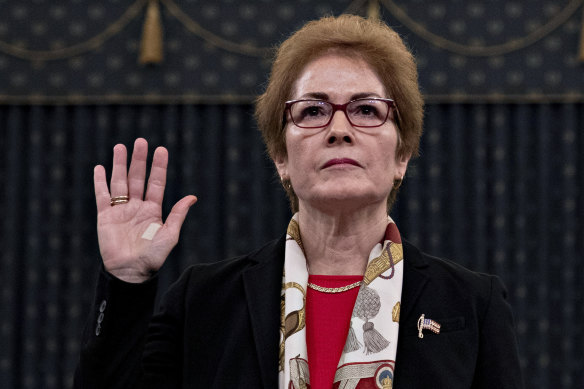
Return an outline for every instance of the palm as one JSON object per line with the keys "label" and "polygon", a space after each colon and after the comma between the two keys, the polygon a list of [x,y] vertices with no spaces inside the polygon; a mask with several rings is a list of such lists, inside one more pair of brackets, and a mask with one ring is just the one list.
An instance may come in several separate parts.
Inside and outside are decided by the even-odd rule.
{"label": "palm", "polygon": [[[112,172],[111,191],[108,190],[103,167],[97,165],[94,177],[98,215],[98,237],[101,254],[106,270],[120,278],[130,281],[138,281],[146,279],[148,274],[159,269],[178,240],[179,232],[189,207],[197,200],[194,196],[188,196],[179,201],[173,208],[164,225],[162,219],[162,202],[165,185],[168,156],[165,148],[159,148],[155,151],[147,191],[144,197],[147,144],[145,140],[139,138],[135,143],[130,170],[126,173],[126,154],[125,147],[119,145],[114,148],[114,164]],[[130,199],[128,203],[114,206],[110,206],[110,198],[127,194]],[[153,237],[146,237],[144,233],[152,223],[162,226]]]}
{"label": "palm", "polygon": [[156,254],[161,251],[160,243],[160,235],[155,236],[153,240],[142,239],[141,236],[151,223],[162,224],[161,216],[156,209],[156,205],[138,200],[129,203],[123,207],[111,207],[98,215],[98,236],[102,257],[109,261],[108,265],[115,266],[123,265],[122,261],[131,261],[139,258],[149,266],[155,266]]}

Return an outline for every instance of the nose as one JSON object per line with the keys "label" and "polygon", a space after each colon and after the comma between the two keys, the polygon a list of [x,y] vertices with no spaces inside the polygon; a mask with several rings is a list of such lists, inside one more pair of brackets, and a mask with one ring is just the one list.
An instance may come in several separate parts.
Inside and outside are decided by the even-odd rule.
{"label": "nose", "polygon": [[353,128],[346,115],[342,110],[337,110],[333,115],[328,127],[327,142],[330,145],[341,143],[345,142],[350,144],[354,142],[354,137]]}

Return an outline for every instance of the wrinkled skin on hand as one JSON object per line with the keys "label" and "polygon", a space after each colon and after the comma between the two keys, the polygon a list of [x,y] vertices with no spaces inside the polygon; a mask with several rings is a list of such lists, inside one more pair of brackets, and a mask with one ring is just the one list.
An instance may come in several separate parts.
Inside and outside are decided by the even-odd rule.
{"label": "wrinkled skin on hand", "polygon": [[[124,145],[119,144],[114,147],[113,166],[110,185],[108,189],[105,167],[99,165],[94,168],[94,184],[97,208],[97,227],[100,252],[106,270],[118,278],[127,282],[142,282],[148,279],[153,272],[158,271],[178,241],[180,230],[190,207],[198,200],[194,195],[185,196],[175,204],[164,222],[162,218],[162,205],[167,176],[168,152],[164,147],[159,147],[155,150],[148,182],[144,194],[148,148],[148,142],[144,139],[140,138],[135,141],[129,169],[127,169],[127,151]],[[143,234],[153,222],[162,226],[151,239],[144,239]],[[128,203],[110,206],[111,197],[129,196]]]}

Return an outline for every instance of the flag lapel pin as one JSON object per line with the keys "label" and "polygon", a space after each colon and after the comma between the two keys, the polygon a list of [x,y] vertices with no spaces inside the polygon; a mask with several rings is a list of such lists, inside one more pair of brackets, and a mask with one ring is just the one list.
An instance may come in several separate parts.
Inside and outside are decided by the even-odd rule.
{"label": "flag lapel pin", "polygon": [[425,314],[422,314],[419,318],[417,324],[418,333],[418,337],[421,339],[424,337],[423,332],[424,329],[429,330],[435,333],[435,334],[439,334],[441,325],[437,322],[433,320],[426,318],[425,319]]}

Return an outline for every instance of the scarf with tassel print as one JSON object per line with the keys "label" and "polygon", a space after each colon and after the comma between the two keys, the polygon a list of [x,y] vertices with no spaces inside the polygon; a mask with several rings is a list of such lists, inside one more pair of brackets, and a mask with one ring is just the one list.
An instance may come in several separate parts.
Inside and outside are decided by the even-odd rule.
{"label": "scarf with tassel print", "polygon": [[[371,251],[363,280],[352,313],[350,328],[345,345],[338,364],[332,389],[392,388],[398,339],[400,306],[403,278],[403,249],[399,231],[392,219],[388,216],[388,223],[383,242],[376,244]],[[281,313],[279,379],[279,389],[310,389],[310,379],[308,366],[305,321],[306,294],[308,279],[308,271],[298,223],[298,213],[292,217],[287,230],[284,271],[281,296]]]}

